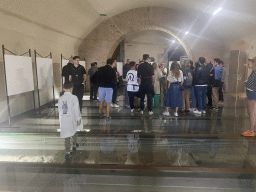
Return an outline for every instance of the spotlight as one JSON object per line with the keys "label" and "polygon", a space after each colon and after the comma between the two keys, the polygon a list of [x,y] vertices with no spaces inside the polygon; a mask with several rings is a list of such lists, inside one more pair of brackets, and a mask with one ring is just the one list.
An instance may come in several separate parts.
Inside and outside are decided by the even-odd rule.
{"label": "spotlight", "polygon": [[219,8],[212,14],[215,15],[221,11],[222,9],[222,7]]}
{"label": "spotlight", "polygon": [[189,34],[189,31],[188,31],[184,33],[186,34],[185,35]]}

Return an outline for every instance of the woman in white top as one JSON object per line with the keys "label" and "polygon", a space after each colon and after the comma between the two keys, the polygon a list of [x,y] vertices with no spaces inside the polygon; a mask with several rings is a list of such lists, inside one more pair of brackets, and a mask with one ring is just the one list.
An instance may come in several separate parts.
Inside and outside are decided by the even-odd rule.
{"label": "woman in white top", "polygon": [[183,74],[178,63],[174,61],[171,66],[171,69],[169,74],[167,78],[169,88],[167,92],[164,104],[165,107],[166,105],[166,111],[162,114],[168,116],[169,116],[169,108],[175,108],[175,111],[174,116],[178,116],[178,108],[183,106],[183,103],[181,86],[183,83]]}

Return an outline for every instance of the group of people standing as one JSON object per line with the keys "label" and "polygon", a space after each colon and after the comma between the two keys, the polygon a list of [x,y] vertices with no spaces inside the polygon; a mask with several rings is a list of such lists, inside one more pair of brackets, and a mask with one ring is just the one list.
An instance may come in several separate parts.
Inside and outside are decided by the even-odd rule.
{"label": "group of people standing", "polygon": [[[206,113],[207,100],[210,107],[214,110],[218,110],[218,104],[219,100],[223,100],[223,95],[222,91],[225,81],[226,71],[222,61],[218,58],[207,62],[204,57],[200,57],[198,62],[194,65],[192,61],[183,61],[179,65],[175,60],[172,64],[169,73],[162,63],[159,67],[157,63],[150,64],[150,59],[148,54],[143,54],[143,61],[138,64],[128,59],[126,64],[123,67],[123,80],[125,89],[124,94],[124,102],[126,106],[131,108],[131,112],[134,113],[134,101],[137,96],[139,103],[139,113],[142,114],[145,108],[144,103],[145,97],[147,94],[147,107],[149,115],[153,115],[152,106],[152,101],[154,106],[159,106],[159,96],[164,100],[164,105],[166,109],[163,115],[168,116],[170,115],[169,111],[170,107],[174,109],[174,116],[178,116],[178,109],[181,108],[181,113],[190,112],[197,114]],[[120,107],[117,103],[117,93],[119,85],[120,74],[117,70],[117,64],[115,59],[108,59],[105,66],[98,68],[96,62],[92,63],[88,73],[90,77],[90,101],[97,100],[97,95],[98,91],[100,104],[99,106],[100,116],[103,117],[103,102],[107,101],[107,112],[106,117],[109,118],[109,112],[111,107]],[[78,97],[80,109],[82,108],[82,99],[85,87],[86,73],[84,67],[79,64],[79,57],[75,56],[63,69],[62,75],[65,77],[65,81],[72,81],[74,85],[73,94]],[[192,101],[192,108],[190,105],[190,97]]]}
{"label": "group of people standing", "polygon": [[[124,101],[125,105],[131,107],[131,113],[134,113],[134,107],[135,97],[139,102],[139,107],[138,112],[143,115],[145,107],[144,102],[146,94],[147,96],[147,109],[149,115],[153,115],[152,104],[157,107],[159,104],[159,96],[163,94],[164,102],[166,109],[163,115],[170,116],[169,109],[174,108],[174,116],[178,117],[179,107],[182,113],[191,112],[198,114],[206,113],[207,97],[208,95],[208,104],[212,109],[217,111],[219,99],[223,100],[223,96],[222,89],[225,81],[226,71],[222,61],[218,58],[214,58],[213,62],[206,63],[206,59],[204,57],[200,57],[198,62],[196,62],[194,66],[192,61],[182,61],[180,65],[176,62],[173,62],[168,75],[167,74],[167,70],[162,63],[159,67],[157,63],[150,64],[150,59],[148,54],[143,54],[143,62],[137,64],[133,61],[127,60],[127,63],[123,67],[123,81],[125,86]],[[88,71],[92,70],[96,71],[93,76],[89,73],[91,81],[91,96],[99,90],[100,112],[100,116],[103,117],[103,102],[107,101],[107,119],[109,119],[109,112],[111,107],[115,104],[117,93],[117,89],[120,76],[116,69],[116,61],[112,59],[107,59],[107,65],[98,69],[92,64],[92,68]],[[192,107],[190,107],[190,96],[192,100]]]}
{"label": "group of people standing", "polygon": [[[162,115],[170,116],[169,108],[175,108],[174,116],[178,116],[178,109],[182,106],[182,112],[192,112],[201,115],[202,113],[206,113],[207,99],[208,95],[208,105],[214,110],[218,110],[219,95],[219,91],[221,91],[224,84],[225,78],[225,68],[220,65],[224,63],[219,58],[215,58],[213,62],[206,63],[206,59],[204,57],[200,57],[198,63],[197,61],[194,66],[192,61],[182,61],[180,66],[177,62],[172,62],[171,68],[167,79],[168,83],[169,81],[167,94],[165,98],[164,106],[166,106],[166,110]],[[190,108],[190,96],[191,94],[192,106]]]}
{"label": "group of people standing", "polygon": [[[147,95],[147,99],[149,115],[153,115],[152,106],[152,98],[154,95],[154,88],[153,84],[154,72],[153,66],[149,62],[149,54],[144,54],[143,57],[144,62],[138,66],[137,71],[135,62],[128,60],[128,63],[124,65],[123,70],[123,79],[125,87],[125,99],[126,105],[130,107],[133,114],[134,110],[134,97],[140,98],[140,108],[139,113],[142,114],[145,107],[144,102],[145,95]],[[100,103],[99,108],[100,118],[104,117],[103,108],[105,100],[107,104],[107,110],[106,117],[108,122],[109,118],[110,107],[116,107],[116,103],[117,90],[120,76],[118,71],[116,69],[116,60],[112,59],[108,59],[106,65],[102,67],[98,68],[97,72],[91,77],[92,81],[92,84],[98,84],[99,99]]]}

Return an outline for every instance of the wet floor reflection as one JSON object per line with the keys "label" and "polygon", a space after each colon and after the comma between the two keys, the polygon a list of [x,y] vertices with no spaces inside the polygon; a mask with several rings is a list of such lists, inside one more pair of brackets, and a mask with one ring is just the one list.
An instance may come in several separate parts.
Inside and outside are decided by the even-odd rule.
{"label": "wet floor reflection", "polygon": [[84,101],[83,114],[84,130],[80,132],[78,139],[80,146],[70,159],[65,162],[64,155],[64,140],[59,137],[59,129],[58,112],[53,113],[53,108],[49,107],[45,107],[41,111],[45,116],[22,115],[16,118],[13,125],[18,129],[0,128],[0,162],[23,162],[50,163],[78,164],[91,165],[144,165],[164,167],[190,167],[221,168],[240,169],[255,168],[256,164],[255,147],[255,138],[244,138],[240,136],[240,133],[249,128],[249,120],[246,110],[246,104],[244,100],[237,100],[234,107],[234,98],[230,97],[225,103],[220,103],[220,111],[207,110],[207,113],[199,116],[192,113],[179,114],[179,117],[170,116],[168,117],[161,115],[165,107],[159,107],[154,109],[154,116],[149,116],[146,111],[143,116],[135,112],[132,116],[129,109],[122,106],[122,98],[120,102],[121,107],[115,109],[111,109],[111,117],[110,121],[99,118],[97,101]]}

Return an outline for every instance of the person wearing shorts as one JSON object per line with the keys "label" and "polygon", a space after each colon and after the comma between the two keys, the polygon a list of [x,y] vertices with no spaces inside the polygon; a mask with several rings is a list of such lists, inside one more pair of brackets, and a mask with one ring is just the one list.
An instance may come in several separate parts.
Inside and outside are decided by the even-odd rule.
{"label": "person wearing shorts", "polygon": [[98,88],[99,95],[99,99],[100,103],[99,108],[100,117],[103,118],[104,116],[103,110],[104,102],[105,100],[107,104],[107,111],[106,116],[108,121],[109,119],[110,105],[112,101],[113,92],[113,88],[115,84],[116,78],[116,74],[113,68],[112,67],[115,63],[116,61],[113,59],[108,59],[107,61],[107,65],[104,66],[99,68],[98,72],[97,76],[98,74],[99,90]]}

